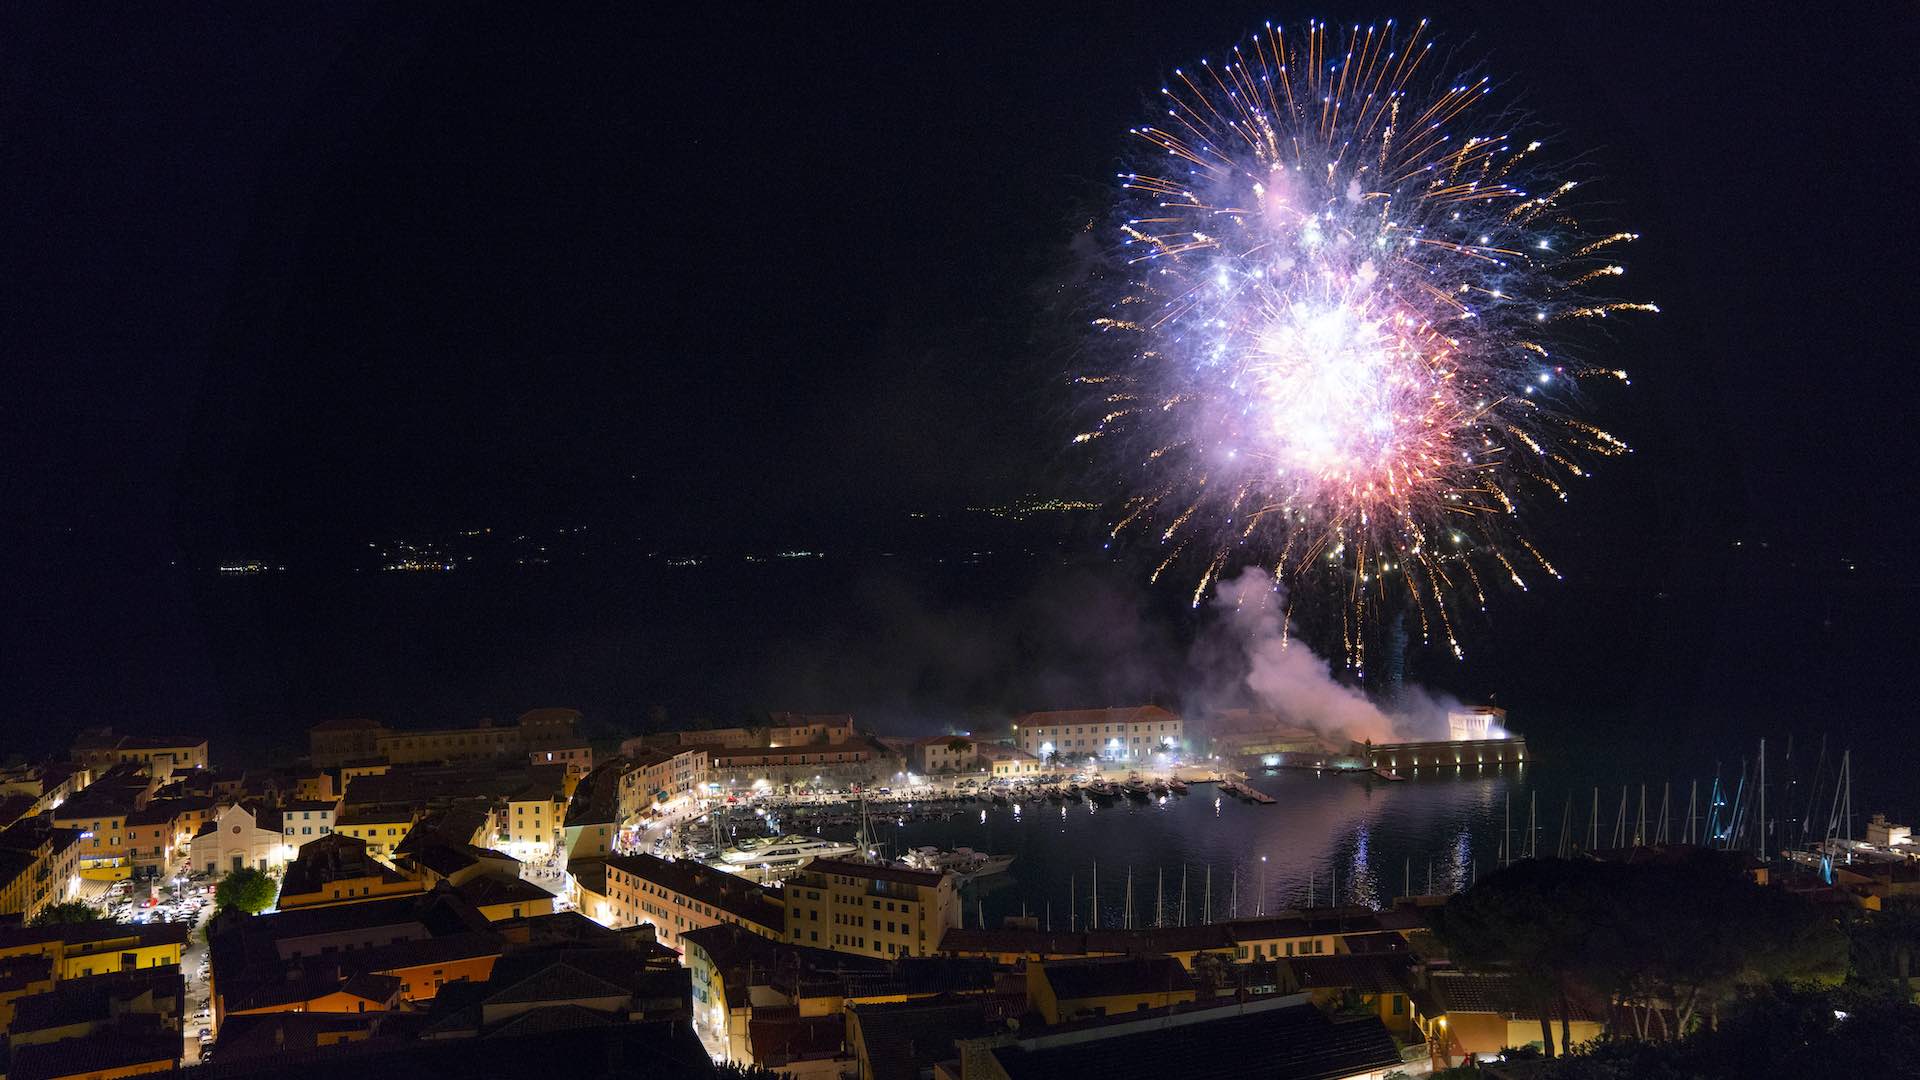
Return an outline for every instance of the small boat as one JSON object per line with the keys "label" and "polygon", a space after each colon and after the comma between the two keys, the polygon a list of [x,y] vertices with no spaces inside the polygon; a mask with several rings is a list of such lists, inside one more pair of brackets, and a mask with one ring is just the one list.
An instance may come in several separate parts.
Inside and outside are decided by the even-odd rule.
{"label": "small boat", "polygon": [[1046,789],[1045,796],[1047,800],[1055,804],[1061,804],[1064,800],[1065,796],[1061,789],[1057,787],[1050,787]]}
{"label": "small boat", "polygon": [[1124,791],[1129,798],[1144,801],[1150,796],[1149,788],[1146,782],[1136,775],[1129,778],[1124,785]]}
{"label": "small boat", "polygon": [[1169,787],[1174,794],[1182,796],[1188,795],[1190,791],[1189,785],[1185,782],[1176,777],[1169,781]]}
{"label": "small boat", "polygon": [[1082,797],[1079,787],[1070,784],[1061,790],[1061,795],[1066,801],[1075,802],[1080,802]]}
{"label": "small boat", "polygon": [[1155,797],[1163,797],[1170,794],[1170,788],[1166,781],[1157,778],[1149,784],[1149,789]]}
{"label": "small boat", "polygon": [[1404,781],[1409,779],[1390,769],[1377,767],[1373,771],[1376,776],[1380,779],[1388,781]]}

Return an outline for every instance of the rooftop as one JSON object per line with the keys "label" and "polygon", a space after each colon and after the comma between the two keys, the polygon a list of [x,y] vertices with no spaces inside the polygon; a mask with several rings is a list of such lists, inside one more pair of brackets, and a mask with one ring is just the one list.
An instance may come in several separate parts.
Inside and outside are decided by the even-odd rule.
{"label": "rooftop", "polygon": [[373,731],[383,731],[386,727],[377,721],[362,717],[344,717],[324,721],[313,726],[309,731],[318,732]]}
{"label": "rooftop", "polygon": [[487,874],[475,878],[457,887],[457,891],[478,908],[502,904],[523,903],[535,903],[553,898],[553,894],[532,882],[517,878],[508,878]]}
{"label": "rooftop", "polygon": [[1045,962],[1043,972],[1058,999],[1064,1001],[1109,996],[1175,992],[1195,989],[1195,983],[1190,973],[1178,960],[1167,956],[1143,956]]}
{"label": "rooftop", "polygon": [[852,1006],[850,1010],[857,1018],[860,1036],[872,1066],[872,1080],[917,1080],[936,1062],[955,1056],[955,1041],[989,1034],[998,1026],[989,1002],[979,999],[937,998],[893,1004]]}
{"label": "rooftop", "polygon": [[761,885],[690,860],[668,861],[644,853],[611,857],[605,861],[609,873],[623,873],[661,886],[776,931],[785,929],[784,911],[775,894]]}
{"label": "rooftop", "polygon": [[834,874],[876,880],[881,880],[930,888],[937,888],[945,875],[935,871],[924,871],[882,864],[872,864],[832,858],[816,858],[805,867],[802,873]]}
{"label": "rooftop", "polygon": [[1402,1060],[1397,1044],[1376,1017],[1336,1023],[1309,1003],[1279,998],[1275,1007],[1251,1011],[1243,1006],[1175,1013],[1159,1010],[1152,1017],[1095,1023],[1064,1032],[1046,1032],[991,1051],[1010,1080],[1108,1080],[1115,1076],[1196,1076],[1269,1080],[1329,1080],[1398,1067]]}
{"label": "rooftop", "polygon": [[114,1030],[50,1043],[23,1045],[13,1048],[8,1080],[34,1080],[81,1075],[122,1074],[121,1070],[142,1071],[131,1067],[161,1062],[178,1063],[184,1045],[180,1033],[148,1023],[122,1023]]}

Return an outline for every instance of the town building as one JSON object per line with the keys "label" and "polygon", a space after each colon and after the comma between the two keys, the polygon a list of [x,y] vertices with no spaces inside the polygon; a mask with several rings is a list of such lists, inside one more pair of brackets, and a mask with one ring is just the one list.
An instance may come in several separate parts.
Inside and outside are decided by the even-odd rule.
{"label": "town building", "polygon": [[378,738],[390,732],[385,726],[371,718],[333,718],[309,729],[309,759],[313,765],[325,768],[334,768],[353,762],[375,758],[378,753]]}
{"label": "town building", "polygon": [[186,995],[184,980],[178,966],[132,970],[56,983],[38,993],[17,999],[7,1026],[8,1076],[17,1080],[55,1080],[130,1076],[172,1069],[181,1058]]}
{"label": "town building", "polygon": [[70,900],[80,888],[79,859],[84,843],[78,830],[56,828],[47,817],[38,816],[19,819],[0,831],[0,916],[17,917],[22,924],[29,923],[47,907]]}
{"label": "town building", "polygon": [[1034,712],[1019,717],[1014,724],[1018,747],[1046,762],[1056,753],[1063,757],[1094,757],[1117,761],[1142,761],[1157,753],[1178,753],[1184,746],[1184,724],[1179,716],[1157,705]]}
{"label": "town building", "polygon": [[523,713],[512,726],[495,725],[489,720],[468,728],[421,731],[388,731],[375,735],[375,756],[391,764],[443,762],[502,757],[526,758],[534,751],[553,746],[563,747],[577,745],[575,728],[581,716],[574,709],[544,708]]}
{"label": "town building", "polygon": [[206,823],[189,843],[193,867],[222,875],[243,869],[276,870],[285,865],[294,849],[284,842],[280,812],[266,807],[241,803],[233,803],[221,809],[214,819]]}
{"label": "town building", "polygon": [[486,979],[504,947],[502,938],[473,906],[451,889],[423,894],[299,908],[262,915],[217,917],[208,927],[215,1029],[230,1015],[277,1012],[373,1012],[429,1002],[449,982]]}
{"label": "town building", "polygon": [[815,859],[789,878],[782,891],[785,902],[784,939],[795,944],[871,956],[926,956],[939,952],[944,934],[961,923],[956,879],[954,875],[836,859]]}
{"label": "town building", "polygon": [[779,940],[787,923],[780,892],[691,860],[670,861],[643,854],[615,856],[605,860],[605,887],[612,927],[652,924],[661,945],[680,950],[679,936],[688,930],[724,923],[737,924],[752,932]]}
{"label": "town building", "polygon": [[94,771],[83,764],[64,762],[48,762],[17,765],[0,771],[0,798],[24,797],[26,802],[13,804],[12,819],[0,824],[4,825],[20,818],[37,816],[60,805],[91,783]]}
{"label": "town building", "polygon": [[133,878],[140,879],[171,877],[190,858],[190,841],[220,809],[212,796],[191,795],[171,798],[154,798],[144,806],[127,814],[123,822],[126,850],[131,862]]}
{"label": "town building", "polygon": [[209,766],[208,743],[204,737],[183,735],[123,735],[115,733],[111,727],[84,731],[71,748],[73,759],[98,773],[117,764],[134,764],[152,776],[163,779],[178,771],[205,769]]}
{"label": "town building", "polygon": [[337,814],[333,827],[337,833],[363,841],[371,855],[384,861],[390,860],[395,849],[422,815],[410,805],[388,804],[362,806],[349,805]]}
{"label": "town building", "polygon": [[[1511,1047],[1539,1046],[1543,1038],[1539,1009],[1529,1003],[1529,995],[1520,992],[1511,976],[1443,971],[1429,971],[1424,986],[1413,994],[1414,1024],[1446,1056],[1490,1058]],[[1552,1004],[1548,1011],[1556,1057],[1567,1049],[1560,1045],[1564,1006],[1567,1029],[1572,1047],[1601,1037],[1605,1031],[1604,1017],[1593,1014],[1580,1001],[1563,999]]]}
{"label": "town building", "polygon": [[54,982],[115,972],[172,967],[178,968],[190,929],[183,923],[124,924],[107,921],[82,923],[0,927],[0,964],[18,957],[44,957],[50,964]]}
{"label": "town building", "polygon": [[276,906],[281,910],[338,903],[348,903],[423,892],[427,887],[420,879],[401,873],[370,856],[365,841],[340,834],[330,834],[303,845],[283,876]]}

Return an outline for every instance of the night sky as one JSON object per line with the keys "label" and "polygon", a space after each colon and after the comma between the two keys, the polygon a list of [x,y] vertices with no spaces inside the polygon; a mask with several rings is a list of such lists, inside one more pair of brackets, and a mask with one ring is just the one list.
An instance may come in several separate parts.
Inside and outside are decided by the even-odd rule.
{"label": "night sky", "polygon": [[[1754,698],[1813,682],[1805,707],[1903,716],[1916,580],[1908,557],[1919,452],[1910,361],[1916,19],[1881,24],[1786,4],[1721,18],[1704,5],[1457,5],[1409,10],[1113,3],[1049,12],[1040,7],[779,5],[585,18],[341,3],[105,12],[54,4],[9,5],[0,16],[0,246],[6,268],[0,538],[11,583],[0,657],[0,718],[157,715],[184,725],[233,701],[209,641],[193,568],[238,552],[309,563],[369,537],[416,531],[590,523],[684,543],[847,542],[876,517],[1076,490],[1064,385],[1076,340],[1059,298],[1069,242],[1109,202],[1124,135],[1170,68],[1219,51],[1266,19],[1433,18],[1444,41],[1505,79],[1508,92],[1583,148],[1604,179],[1594,197],[1645,238],[1628,253],[1631,286],[1666,312],[1616,341],[1635,386],[1600,419],[1635,445],[1544,531],[1575,585],[1626,600],[1582,611],[1531,595],[1506,630],[1544,641],[1586,686],[1635,639],[1719,671],[1719,682],[1686,687],[1695,702],[1764,671]],[[1513,654],[1498,677],[1551,684]]]}

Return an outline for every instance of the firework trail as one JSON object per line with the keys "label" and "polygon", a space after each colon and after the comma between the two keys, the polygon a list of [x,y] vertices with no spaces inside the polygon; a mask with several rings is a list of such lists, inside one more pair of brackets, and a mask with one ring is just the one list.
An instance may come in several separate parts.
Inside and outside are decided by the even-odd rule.
{"label": "firework trail", "polygon": [[1128,479],[1112,534],[1140,533],[1164,545],[1155,580],[1175,566],[1198,566],[1194,604],[1233,566],[1260,564],[1293,596],[1337,597],[1346,663],[1362,668],[1367,628],[1384,604],[1411,606],[1428,641],[1439,635],[1459,655],[1453,615],[1462,604],[1484,605],[1489,586],[1558,572],[1520,529],[1521,509],[1543,495],[1562,501],[1589,459],[1627,453],[1622,441],[1572,414],[1580,378],[1627,376],[1569,360],[1570,327],[1590,327],[1614,312],[1658,310],[1598,292],[1625,272],[1612,258],[1634,233],[1586,233],[1567,210],[1577,183],[1545,173],[1541,143],[1514,136],[1486,107],[1491,81],[1437,79],[1424,21],[1411,31],[1312,24],[1295,38],[1270,25],[1217,62],[1177,72],[1162,93],[1165,115],[1130,132],[1141,170],[1121,174],[1122,218],[1111,277],[1124,285],[1093,325],[1124,338],[1123,348],[1095,350],[1119,362],[1081,377],[1097,411],[1075,442],[1095,444]]}

